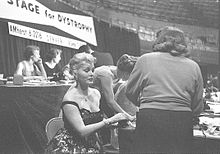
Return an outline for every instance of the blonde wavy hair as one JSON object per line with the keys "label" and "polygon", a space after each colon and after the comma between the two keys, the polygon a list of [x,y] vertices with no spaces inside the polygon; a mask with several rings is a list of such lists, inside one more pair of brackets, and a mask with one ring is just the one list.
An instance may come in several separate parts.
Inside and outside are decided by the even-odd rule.
{"label": "blonde wavy hair", "polygon": [[82,53],[78,53],[73,56],[70,60],[69,62],[70,72],[73,76],[74,75],[74,71],[79,69],[83,64],[88,63],[94,65],[95,61],[96,63],[96,58],[90,54],[84,52]]}

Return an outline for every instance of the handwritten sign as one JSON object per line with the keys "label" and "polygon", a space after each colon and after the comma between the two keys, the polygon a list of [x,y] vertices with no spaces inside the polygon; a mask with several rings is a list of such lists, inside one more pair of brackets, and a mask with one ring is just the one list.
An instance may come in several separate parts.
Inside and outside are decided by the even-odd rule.
{"label": "handwritten sign", "polygon": [[81,46],[87,44],[84,42],[80,41],[64,37],[56,35],[39,30],[32,28],[17,24],[9,22],[8,23],[9,34],[12,35],[20,37],[34,40],[48,43],[53,44],[54,44],[71,48],[77,49]]}
{"label": "handwritten sign", "polygon": [[35,0],[0,0],[0,18],[2,18],[21,21],[46,25],[55,27],[80,39],[91,44],[96,46],[97,44],[94,26],[93,18],[91,17],[66,13],[54,11],[51,10]]}

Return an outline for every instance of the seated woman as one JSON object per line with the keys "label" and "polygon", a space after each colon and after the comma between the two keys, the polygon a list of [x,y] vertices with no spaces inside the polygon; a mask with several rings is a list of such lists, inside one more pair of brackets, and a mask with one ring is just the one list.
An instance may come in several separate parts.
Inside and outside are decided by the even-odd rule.
{"label": "seated woman", "polygon": [[[86,53],[77,53],[70,61],[70,66],[71,72],[73,72],[76,79],[76,85],[72,85],[66,93],[63,99],[61,108],[63,113],[64,127],[63,131],[58,132],[58,133],[50,143],[52,144],[52,151],[55,150],[59,153],[71,153],[75,151],[82,153],[102,153],[102,146],[100,141],[100,137],[97,132],[104,127],[122,120],[126,120],[126,115],[122,113],[119,113],[108,119],[103,119],[103,115],[100,111],[99,106],[101,96],[98,90],[97,90],[88,86],[93,83],[93,78],[94,62],[95,58],[91,55]],[[61,138],[61,136],[65,136],[66,140]],[[62,145],[58,144],[62,142]]]}
{"label": "seated woman", "polygon": [[47,73],[47,77],[51,77],[58,76],[61,71],[61,67],[58,63],[60,62],[61,58],[61,56],[62,50],[55,48],[51,48],[46,55],[46,60],[43,64],[46,72]]}
{"label": "seated woman", "polygon": [[17,68],[15,72],[16,75],[21,75],[23,76],[25,81],[30,80],[43,80],[47,78],[47,76],[44,67],[42,63],[42,59],[40,57],[40,48],[37,46],[32,45],[28,45],[25,50],[24,55],[24,60],[18,63]]}
{"label": "seated woman", "polygon": [[117,63],[117,74],[124,82],[121,83],[116,92],[115,97],[115,101],[119,104],[121,108],[129,114],[134,116],[138,110],[138,108],[130,101],[128,99],[125,94],[126,89],[127,81],[131,73],[138,58],[138,57],[131,56],[126,54],[123,54],[119,59]]}

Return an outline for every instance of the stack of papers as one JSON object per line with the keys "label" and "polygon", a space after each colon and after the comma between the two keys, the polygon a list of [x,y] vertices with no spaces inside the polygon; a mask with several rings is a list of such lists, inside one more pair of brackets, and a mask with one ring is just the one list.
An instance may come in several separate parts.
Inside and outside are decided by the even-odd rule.
{"label": "stack of papers", "polygon": [[216,117],[212,118],[204,116],[200,117],[199,116],[200,123],[199,121],[200,125],[206,126],[206,129],[204,129],[204,132],[206,136],[209,135],[209,136],[218,137],[220,138],[220,117]]}
{"label": "stack of papers", "polygon": [[208,106],[210,107],[210,111],[212,111],[217,114],[220,113],[220,103],[218,102],[211,102],[207,101]]}
{"label": "stack of papers", "polygon": [[25,85],[53,85],[57,83],[54,81],[49,81],[43,80],[45,81],[35,80],[30,80],[27,82],[22,83]]}

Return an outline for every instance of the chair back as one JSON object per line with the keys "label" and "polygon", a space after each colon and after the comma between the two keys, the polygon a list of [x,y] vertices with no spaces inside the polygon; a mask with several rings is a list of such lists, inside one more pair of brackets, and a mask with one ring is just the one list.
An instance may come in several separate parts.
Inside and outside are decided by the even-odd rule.
{"label": "chair back", "polygon": [[62,117],[56,117],[51,119],[47,122],[46,127],[46,134],[49,142],[54,136],[55,136],[58,130],[64,127],[64,123]]}

